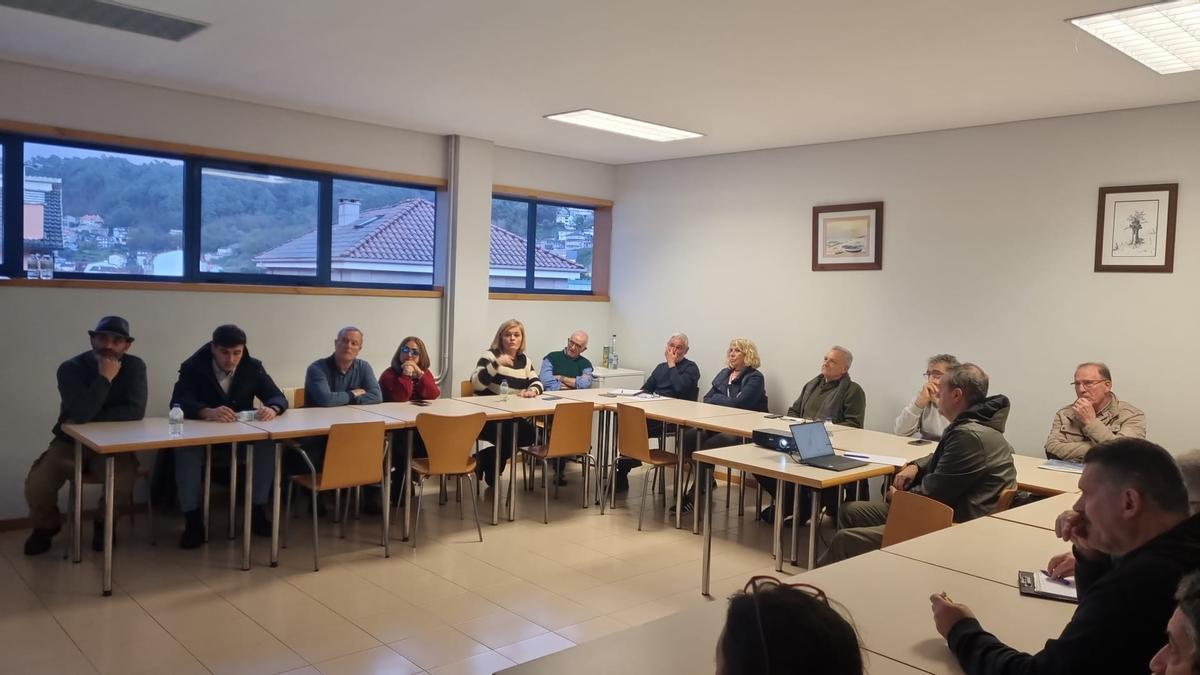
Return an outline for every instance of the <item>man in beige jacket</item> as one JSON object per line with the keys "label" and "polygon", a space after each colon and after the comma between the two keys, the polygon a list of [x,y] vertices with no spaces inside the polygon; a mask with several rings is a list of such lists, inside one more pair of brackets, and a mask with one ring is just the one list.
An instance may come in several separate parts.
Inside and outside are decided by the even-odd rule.
{"label": "man in beige jacket", "polygon": [[1078,399],[1072,404],[1064,407],[1056,413],[1045,447],[1046,457],[1081,462],[1085,453],[1094,445],[1117,437],[1146,438],[1145,415],[1141,410],[1118,399],[1112,391],[1112,381],[1109,369],[1104,363],[1089,362],[1078,365],[1072,384]]}

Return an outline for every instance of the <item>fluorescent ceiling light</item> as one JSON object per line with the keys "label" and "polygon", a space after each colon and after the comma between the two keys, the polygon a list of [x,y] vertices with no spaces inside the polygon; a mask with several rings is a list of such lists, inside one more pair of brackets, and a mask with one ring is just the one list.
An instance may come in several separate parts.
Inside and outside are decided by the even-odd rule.
{"label": "fluorescent ceiling light", "polygon": [[659,142],[665,142],[704,137],[701,134],[589,109],[573,111],[544,116],[548,119]]}
{"label": "fluorescent ceiling light", "polygon": [[1176,0],[1070,19],[1073,24],[1161,74],[1184,72],[1200,69],[1200,0]]}

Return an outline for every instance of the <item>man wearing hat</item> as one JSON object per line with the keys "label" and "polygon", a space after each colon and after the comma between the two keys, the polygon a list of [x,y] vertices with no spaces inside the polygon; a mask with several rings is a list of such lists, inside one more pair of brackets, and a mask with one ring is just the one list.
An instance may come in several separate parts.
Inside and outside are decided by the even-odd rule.
{"label": "man wearing hat", "polygon": [[[57,370],[57,384],[61,399],[58,419],[52,431],[54,436],[47,449],[33,464],[25,481],[25,494],[33,530],[24,547],[25,555],[39,555],[48,550],[62,523],[57,505],[59,489],[72,477],[74,464],[74,441],[62,431],[62,423],[78,424],[91,422],[140,420],[144,417],[148,394],[147,369],[142,359],[126,353],[133,342],[128,322],[120,316],[104,316],[89,334],[92,348],[62,363]],[[130,502],[138,461],[133,453],[115,454],[115,508]],[[85,446],[83,450],[84,472],[99,476],[103,463],[93,460],[96,454]],[[102,550],[103,523],[99,519],[94,523],[93,550]],[[104,514],[102,496],[96,514]]]}

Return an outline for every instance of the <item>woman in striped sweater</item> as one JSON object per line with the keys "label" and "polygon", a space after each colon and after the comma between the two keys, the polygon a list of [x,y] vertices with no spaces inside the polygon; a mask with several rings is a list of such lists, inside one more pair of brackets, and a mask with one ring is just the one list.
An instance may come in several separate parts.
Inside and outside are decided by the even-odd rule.
{"label": "woman in striped sweater", "polygon": [[[502,384],[507,384],[508,390],[514,394],[527,398],[535,397],[543,393],[543,386],[529,357],[525,354],[526,342],[524,325],[516,319],[511,319],[501,324],[489,348],[481,356],[471,377],[476,396],[499,395]],[[500,469],[501,474],[514,451],[511,424],[517,424],[517,446],[527,446],[534,442],[535,429],[528,420],[518,419],[512,422],[488,422],[484,429],[480,439],[494,442],[498,426],[502,425]],[[496,485],[497,479],[494,473],[495,448],[488,448],[478,453],[476,473],[490,485]]]}

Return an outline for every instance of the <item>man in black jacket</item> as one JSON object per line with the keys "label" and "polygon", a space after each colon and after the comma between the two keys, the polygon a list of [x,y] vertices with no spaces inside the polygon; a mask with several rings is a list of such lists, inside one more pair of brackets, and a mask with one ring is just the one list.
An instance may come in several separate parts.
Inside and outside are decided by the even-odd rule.
{"label": "man in black jacket", "polygon": [[[172,405],[180,404],[186,418],[226,422],[236,422],[238,411],[253,411],[256,419],[264,421],[272,419],[287,410],[287,401],[260,361],[251,357],[246,347],[246,333],[234,325],[223,325],[214,330],[211,340],[180,365],[179,376],[172,394]],[[180,506],[185,518],[185,528],[180,540],[181,548],[196,548],[204,542],[204,521],[200,503],[204,456],[204,448],[196,446],[175,449],[175,474]],[[252,530],[259,536],[271,536],[271,524],[265,512],[273,479],[274,453],[270,441],[255,442],[253,452],[254,472],[252,490]],[[260,407],[254,408],[255,397],[262,403]]]}
{"label": "man in black jacket", "polygon": [[1147,664],[1163,642],[1163,632],[1174,609],[1174,592],[1182,576],[1200,566],[1200,516],[1189,517],[1188,495],[1178,467],[1166,449],[1141,439],[1119,438],[1096,445],[1084,456],[1084,469],[1079,484],[1081,492],[1074,508],[1061,514],[1056,523],[1056,534],[1074,545],[1076,585],[1079,603],[1074,615],[1057,639],[1050,639],[1038,654],[1025,654],[1007,646],[984,630],[967,606],[953,602],[941,593],[931,597],[935,625],[968,675],[1036,675],[1052,673],[1145,673]]}
{"label": "man in black jacket", "polygon": [[[1014,451],[1003,435],[1010,406],[1008,399],[1002,395],[988,396],[989,381],[986,373],[976,365],[968,363],[950,367],[939,382],[938,408],[951,420],[934,452],[905,466],[895,476],[888,492],[888,502],[897,490],[907,490],[936,500],[954,508],[954,522],[964,522],[991,513],[1002,490],[1016,487],[1016,473],[1012,457]],[[840,528],[830,543],[829,550],[822,563],[833,563],[880,547],[889,510],[888,504],[864,501],[847,504],[839,515]]]}
{"label": "man in black jacket", "polygon": [[[62,431],[62,423],[80,424],[89,422],[141,420],[144,416],[148,393],[146,366],[140,358],[126,353],[132,344],[128,321],[118,316],[104,316],[90,334],[92,348],[62,363],[57,370],[57,382],[60,395],[60,413],[52,432],[54,436],[47,449],[33,464],[25,481],[25,495],[29,509],[33,530],[24,547],[25,555],[40,555],[51,547],[52,539],[61,528],[61,515],[57,506],[58,492],[74,473],[74,441]],[[115,454],[115,508],[129,503],[137,468],[136,456],[132,453]],[[84,471],[99,475],[102,467],[94,452],[85,447],[83,451]],[[102,550],[103,523],[97,520],[94,524],[93,550]],[[96,514],[104,514],[102,497]]]}

